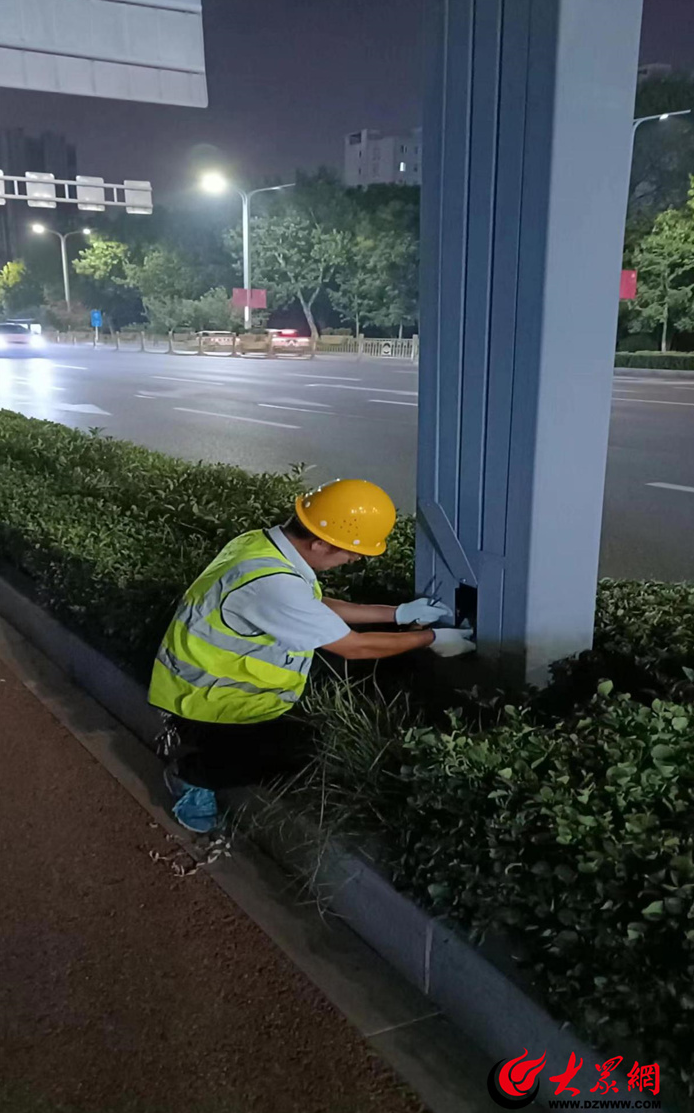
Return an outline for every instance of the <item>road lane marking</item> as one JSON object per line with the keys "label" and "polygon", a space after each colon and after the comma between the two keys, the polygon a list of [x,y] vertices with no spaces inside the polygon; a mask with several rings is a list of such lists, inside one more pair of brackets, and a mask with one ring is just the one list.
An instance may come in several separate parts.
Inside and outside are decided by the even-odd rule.
{"label": "road lane marking", "polygon": [[664,482],[652,482],[645,485],[650,487],[694,493],[694,487],[668,483]]}
{"label": "road lane marking", "polygon": [[635,398],[628,396],[614,398],[615,401],[626,401],[647,404],[654,404],[672,406],[686,406],[690,407],[694,406],[694,402],[685,402],[661,400],[654,400]]}
{"label": "road lane marking", "polygon": [[77,365],[70,365],[59,363],[52,363],[51,366],[66,369],[73,369],[85,371],[89,369],[85,366]]}
{"label": "road lane marking", "polygon": [[360,391],[372,393],[384,393],[402,395],[417,396],[419,391],[398,390],[374,387],[352,386],[337,384],[317,383],[313,382],[306,385],[309,387],[314,386],[329,389],[338,389]]}
{"label": "road lane marking", "polygon": [[406,401],[386,399],[373,399],[373,398],[368,401],[372,403],[405,406],[417,407],[419,403]]}
{"label": "road lane marking", "polygon": [[284,372],[285,377],[297,377],[315,380],[319,379],[340,382],[362,382],[362,379],[358,377],[351,377],[319,375],[313,375],[306,373]]}
{"label": "road lane marking", "polygon": [[207,411],[203,411],[196,409],[180,407],[174,407],[175,411],[196,414],[231,420],[289,429],[300,429],[301,426],[252,418]]}
{"label": "road lane marking", "polygon": [[90,404],[71,404],[63,402],[57,402],[51,404],[54,408],[65,411],[77,412],[84,413],[107,416],[112,416],[109,412],[104,410],[97,406]]}
{"label": "road lane marking", "polygon": [[[251,385],[258,384],[258,380],[249,378],[237,378],[233,380],[226,378],[217,380],[209,379],[193,379],[178,377],[156,376],[150,376],[154,380],[181,383],[191,383],[197,386],[206,386],[210,385],[215,387],[231,385],[231,386],[251,384]],[[270,380],[264,380],[262,385],[267,385],[278,386],[283,384]]]}
{"label": "road lane marking", "polygon": [[280,410],[284,410],[294,412],[308,413],[317,416],[324,416],[333,415],[333,411],[329,411],[327,414],[312,409],[275,404],[262,403],[258,403],[259,408],[268,408]]}
{"label": "road lane marking", "polygon": [[643,379],[619,377],[615,382],[626,382],[631,383],[646,384],[654,386],[672,386],[684,388],[694,389],[694,382],[684,382],[668,380],[654,379]]}

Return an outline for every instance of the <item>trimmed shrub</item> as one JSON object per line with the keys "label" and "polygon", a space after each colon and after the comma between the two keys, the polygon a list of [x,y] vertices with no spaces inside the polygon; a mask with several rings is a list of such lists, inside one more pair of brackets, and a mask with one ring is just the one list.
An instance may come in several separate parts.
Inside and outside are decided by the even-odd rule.
{"label": "trimmed shrub", "polygon": [[310,709],[322,748],[307,778],[293,790],[293,803],[322,818],[328,834],[365,843],[389,868],[396,885],[434,913],[457,921],[477,940],[491,930],[510,935],[513,952],[558,1019],[568,1019],[597,1046],[661,1066],[694,1090],[694,1056],[691,1039],[694,966],[694,708],[656,700],[650,707],[613,692],[608,680],[581,714],[549,724],[536,720],[530,708],[504,708],[493,727],[479,731],[451,712],[449,730],[408,724],[407,708],[371,701],[352,690],[327,686],[314,696]]}
{"label": "trimmed shrub", "polygon": [[654,352],[616,352],[614,368],[628,368],[673,371],[694,371],[694,353],[671,352],[666,353]]}

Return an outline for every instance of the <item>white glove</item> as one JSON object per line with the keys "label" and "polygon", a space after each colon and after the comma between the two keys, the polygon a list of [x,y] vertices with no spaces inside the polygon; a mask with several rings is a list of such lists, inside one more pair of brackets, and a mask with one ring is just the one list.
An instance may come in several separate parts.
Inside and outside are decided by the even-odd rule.
{"label": "white glove", "polygon": [[434,639],[429,648],[440,657],[455,657],[476,651],[476,645],[471,639],[472,629],[441,628],[434,631]]}
{"label": "white glove", "polygon": [[446,605],[435,600],[423,597],[398,606],[395,612],[395,622],[399,625],[408,625],[414,623],[425,626],[433,625],[443,619],[452,617],[452,612]]}

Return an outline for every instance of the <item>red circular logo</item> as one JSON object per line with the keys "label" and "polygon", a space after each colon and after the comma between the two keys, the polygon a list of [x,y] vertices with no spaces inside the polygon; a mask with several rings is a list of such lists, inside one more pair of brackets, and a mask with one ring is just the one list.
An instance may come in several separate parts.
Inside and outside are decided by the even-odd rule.
{"label": "red circular logo", "polygon": [[528,1049],[524,1049],[523,1054],[513,1059],[499,1061],[490,1071],[487,1082],[489,1094],[498,1105],[508,1109],[520,1109],[531,1104],[536,1098],[539,1088],[537,1077],[546,1064],[546,1051],[540,1059],[528,1059]]}

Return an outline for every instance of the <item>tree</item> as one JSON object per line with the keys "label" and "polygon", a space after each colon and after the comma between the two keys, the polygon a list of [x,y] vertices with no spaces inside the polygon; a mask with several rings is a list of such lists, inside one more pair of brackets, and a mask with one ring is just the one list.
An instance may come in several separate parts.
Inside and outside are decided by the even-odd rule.
{"label": "tree", "polygon": [[109,324],[113,329],[141,318],[142,309],[139,294],[133,286],[129,269],[131,262],[130,248],[121,241],[93,238],[73,262],[73,269],[84,281],[79,292],[81,301],[94,307],[102,309]]}
{"label": "tree", "polygon": [[175,250],[158,245],[146,250],[140,263],[128,258],[124,263],[124,278],[127,284],[139,290],[144,303],[151,298],[165,298],[194,299],[201,296],[207,288],[204,283],[204,278],[197,267]]}
{"label": "tree", "polygon": [[630,325],[632,332],[641,329],[654,330],[659,327],[661,335],[661,351],[666,352],[672,330],[689,331],[694,329],[694,189],[691,189],[689,204],[682,210],[669,210],[657,216],[652,230],[635,251],[634,259],[638,274],[638,293],[634,305],[634,318]]}
{"label": "tree", "polygon": [[690,173],[694,163],[694,79],[690,74],[674,73],[666,76],[645,81],[637,89],[635,116],[639,118],[692,109],[693,115],[673,118],[661,123],[657,119],[639,127],[635,136],[630,195],[630,211],[656,214],[664,209],[681,207],[686,201]]}
{"label": "tree", "polygon": [[373,218],[362,216],[355,232],[350,236],[342,264],[336,269],[333,288],[328,291],[331,302],[344,321],[354,322],[357,334],[363,326],[377,326],[393,330],[416,319],[418,308],[417,290],[418,282],[418,244],[412,235],[394,227],[375,228]]}
{"label": "tree", "polygon": [[363,222],[362,227],[349,239],[342,262],[336,269],[334,278],[335,286],[328,291],[331,303],[343,322],[353,323],[357,337],[363,327],[374,323],[374,319],[380,307],[382,288],[375,260],[376,253],[374,240],[367,223]]}
{"label": "tree", "polygon": [[43,291],[41,285],[28,270],[23,260],[13,260],[6,263],[0,272],[0,300],[4,314],[15,314],[41,305],[43,301]]}
{"label": "tree", "polygon": [[301,306],[312,336],[317,338],[318,332],[313,314],[313,307],[317,297],[327,286],[339,265],[345,264],[349,238],[348,233],[319,223],[292,205],[286,205],[281,212],[255,218],[252,223],[253,274],[256,282],[267,287],[277,307],[285,307],[297,299]]}

